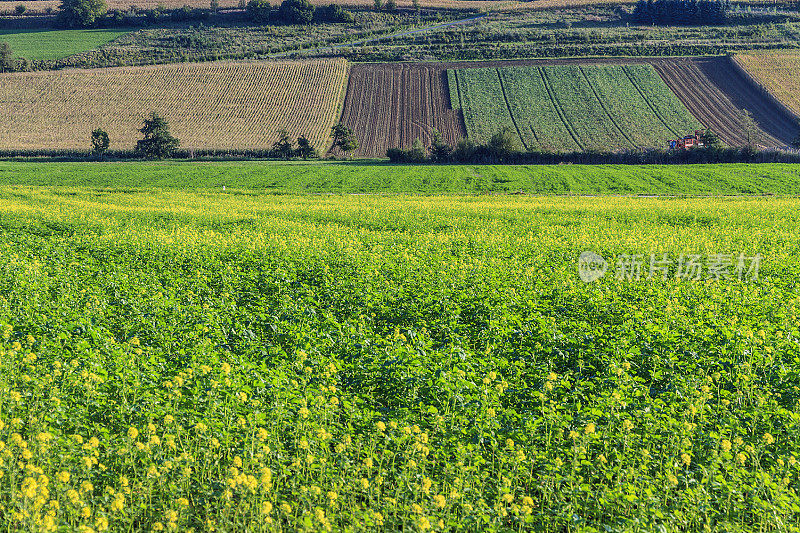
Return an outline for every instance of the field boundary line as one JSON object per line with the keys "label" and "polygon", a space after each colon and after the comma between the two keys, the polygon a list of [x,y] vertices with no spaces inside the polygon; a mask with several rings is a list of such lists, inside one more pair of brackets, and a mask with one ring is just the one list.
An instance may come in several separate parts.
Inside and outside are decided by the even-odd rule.
{"label": "field boundary line", "polygon": [[521,133],[521,131],[517,123],[507,97],[501,73],[499,68],[496,68],[495,70],[498,76],[500,86],[508,112],[512,122],[517,132],[523,146],[527,151],[529,148]]}
{"label": "field boundary line", "polygon": [[[680,136],[681,134],[673,129],[656,108],[645,95],[628,71],[628,65],[623,65],[622,69],[626,76],[648,106],[667,129],[675,136]],[[675,94],[675,96],[680,102],[681,100]],[[687,106],[681,102],[684,107]],[[658,78],[661,78],[660,74]],[[658,75],[657,70],[656,73]],[[667,86],[668,90],[669,86]]]}
{"label": "field boundary line", "polygon": [[639,147],[618,124],[614,117],[606,107],[603,101],[598,94],[596,89],[587,76],[583,66],[580,66],[579,69],[581,73],[592,93],[613,125],[631,145],[634,149]]}
{"label": "field boundary line", "polygon": [[572,138],[580,150],[585,150],[585,146],[579,139],[577,135],[573,130],[572,126],[567,121],[562,108],[555,96],[546,73],[542,66],[537,67],[537,68],[542,79],[547,92],[559,117]]}

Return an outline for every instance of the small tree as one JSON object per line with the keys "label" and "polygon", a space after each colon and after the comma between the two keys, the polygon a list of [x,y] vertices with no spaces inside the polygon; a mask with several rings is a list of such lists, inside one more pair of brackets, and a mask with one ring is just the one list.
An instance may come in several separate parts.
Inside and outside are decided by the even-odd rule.
{"label": "small tree", "polygon": [[432,143],[429,149],[432,160],[438,162],[444,162],[448,160],[452,152],[452,148],[444,141],[439,131],[434,129]]}
{"label": "small tree", "polygon": [[271,6],[268,0],[249,0],[246,10],[249,20],[255,23],[261,24],[266,23],[269,21],[271,10]]}
{"label": "small tree", "polygon": [[374,7],[375,11],[380,11],[383,7],[383,0],[373,0],[374,2]]}
{"label": "small tree", "polygon": [[510,128],[506,127],[493,135],[490,139],[487,146],[493,155],[500,158],[504,158],[520,151],[520,146],[518,137]]}
{"label": "small tree", "polygon": [[294,154],[294,149],[288,133],[286,130],[279,130],[279,140],[274,143],[272,147],[272,152],[275,157],[290,160]]}
{"label": "small tree", "polygon": [[315,8],[308,0],[284,0],[279,9],[280,18],[285,22],[291,24],[309,24],[313,21]]}
{"label": "small tree", "polygon": [[412,5],[415,11],[418,12],[421,10],[420,0],[412,0]]}
{"label": "small tree", "polygon": [[297,138],[297,146],[296,155],[301,158],[305,160],[311,158],[315,158],[320,157],[316,149],[311,145],[309,140],[305,136],[301,136]]}
{"label": "small tree", "polygon": [[180,143],[178,139],[170,135],[168,123],[155,112],[152,112],[149,119],[144,119],[144,126],[139,131],[144,135],[144,139],[137,141],[136,152],[144,157],[152,159],[161,159],[173,155]]}
{"label": "small tree", "polygon": [[389,12],[395,12],[397,8],[396,0],[386,0],[385,5],[386,10]]}
{"label": "small tree", "polygon": [[340,123],[332,127],[331,136],[333,139],[333,143],[334,147],[337,147],[349,156],[350,153],[358,148],[358,142],[352,130],[346,126]]}
{"label": "small tree", "polygon": [[15,62],[12,50],[8,42],[0,42],[0,72],[4,72],[11,71],[15,70]]}
{"label": "small tree", "polygon": [[109,149],[110,141],[108,134],[100,128],[96,128],[91,135],[92,153],[98,160],[102,159],[103,154]]}
{"label": "small tree", "polygon": [[15,6],[15,13],[20,16],[24,14],[27,9],[27,7],[23,4],[19,4]]}
{"label": "small tree", "polygon": [[799,131],[796,137],[792,142],[791,145],[796,149],[800,150],[800,133]]}
{"label": "small tree", "polygon": [[60,9],[58,17],[61,24],[65,26],[74,28],[87,27],[95,25],[98,19],[102,18],[106,13],[106,5],[105,0],[61,0]]}
{"label": "small tree", "polygon": [[421,141],[418,137],[412,145],[411,149],[407,153],[407,161],[414,163],[420,163],[425,161],[426,157],[426,153]]}
{"label": "small tree", "polygon": [[715,148],[720,146],[721,142],[717,134],[711,129],[708,129],[702,134],[701,139],[704,145],[709,148]]}
{"label": "small tree", "polygon": [[762,142],[762,133],[751,113],[747,110],[742,110],[739,114],[739,120],[742,130],[742,132],[745,138],[747,147],[752,148]]}
{"label": "small tree", "polygon": [[220,0],[210,0],[210,7],[211,11],[215,14],[217,13],[220,6],[219,1]]}

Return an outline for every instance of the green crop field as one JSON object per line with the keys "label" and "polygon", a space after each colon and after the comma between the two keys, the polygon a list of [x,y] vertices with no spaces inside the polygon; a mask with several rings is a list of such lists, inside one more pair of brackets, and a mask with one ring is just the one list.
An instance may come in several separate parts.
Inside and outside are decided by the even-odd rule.
{"label": "green crop field", "polygon": [[[797,531],[800,520],[800,438],[798,301],[800,200],[793,198],[679,199],[471,196],[268,195],[175,189],[119,190],[1,185],[0,207],[0,521],[8,531],[572,531]],[[700,254],[704,265],[718,254],[731,254],[730,277],[647,276],[649,256]],[[578,279],[578,257],[590,249],[609,259],[643,255],[642,279],[619,279],[611,273],[590,284]],[[738,254],[746,255],[748,271],[760,253],[760,269],[738,279]]]}
{"label": "green crop field", "polygon": [[501,129],[509,128],[517,134],[523,147],[529,150],[567,151],[586,150],[628,150],[646,148],[665,148],[667,140],[690,133],[703,127],[670,91],[650,65],[621,65],[560,66],[484,68],[449,70],[448,74],[452,103],[462,110],[468,135],[475,140],[484,142]]}
{"label": "green crop field", "polygon": [[522,192],[545,194],[659,194],[716,195],[769,194],[800,195],[800,166],[791,164],[641,165],[454,165],[440,166],[349,163],[197,162],[36,163],[6,162],[0,162],[0,185],[55,186],[87,187],[97,189],[126,189],[175,188],[244,190],[271,193],[301,192],[306,193],[492,193]]}
{"label": "green crop field", "polygon": [[54,60],[97,48],[129,32],[129,29],[79,29],[77,30],[0,30],[0,41],[8,42],[15,57],[19,57],[31,60]]}

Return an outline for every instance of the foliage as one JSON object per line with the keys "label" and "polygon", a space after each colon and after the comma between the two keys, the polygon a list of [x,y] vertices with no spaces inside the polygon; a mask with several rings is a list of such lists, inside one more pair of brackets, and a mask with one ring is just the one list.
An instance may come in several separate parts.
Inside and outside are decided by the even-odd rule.
{"label": "foliage", "polygon": [[99,159],[101,159],[104,153],[109,149],[110,141],[108,134],[102,128],[95,128],[92,132],[91,138],[92,154]]}
{"label": "foliage", "polygon": [[738,117],[740,125],[742,129],[742,134],[745,138],[746,146],[752,148],[757,147],[763,140],[763,135],[762,131],[759,127],[749,110],[745,109],[742,109]]}
{"label": "foliage", "polygon": [[155,112],[152,112],[149,118],[144,119],[144,125],[139,131],[143,134],[143,138],[137,142],[136,151],[143,157],[151,159],[161,159],[171,156],[180,144],[180,141],[169,133],[169,127],[167,122]]}
{"label": "foliage", "polygon": [[246,10],[248,18],[254,23],[263,24],[269,22],[271,10],[270,4],[268,0],[249,0],[247,4],[247,8]]}
{"label": "foliage", "polygon": [[331,137],[333,140],[333,146],[341,150],[346,154],[349,154],[358,148],[358,142],[353,131],[343,124],[339,123],[331,127]]}
{"label": "foliage", "polygon": [[434,130],[433,135],[432,143],[429,149],[431,160],[435,162],[443,162],[449,160],[453,148],[446,143],[442,137],[441,133],[437,130]]}
{"label": "foliage", "polygon": [[354,14],[337,4],[333,3],[330,5],[316,9],[315,16],[318,20],[325,22],[340,23],[353,23],[355,20]]}
{"label": "foliage", "polygon": [[309,24],[313,21],[315,8],[313,4],[308,0],[283,0],[279,9],[279,17],[285,22],[291,24]]}
{"label": "foliage", "polygon": [[[0,389],[4,526],[11,531],[256,530],[591,531],[614,523],[619,531],[767,531],[779,523],[797,531],[800,441],[797,393],[797,236],[798,199],[680,199],[501,197],[304,197],[174,191],[98,191],[5,188],[3,197],[0,279]],[[667,279],[623,281],[610,274],[590,286],[578,280],[577,256],[589,246],[607,258],[650,251],[676,258],[687,250],[764,255],[758,281]]]}
{"label": "foliage", "polygon": [[278,133],[278,140],[272,145],[272,152],[274,157],[287,160],[292,158],[295,154],[295,150],[289,136],[288,132],[285,130],[280,130]]}
{"label": "foliage", "polygon": [[800,150],[800,131],[799,131],[795,139],[793,140],[792,145],[794,148]]}
{"label": "foliage", "polygon": [[16,61],[14,57],[12,49],[8,42],[0,42],[0,72],[6,72],[15,70],[16,66]]}
{"label": "foliage", "polygon": [[725,24],[730,0],[638,0],[633,13],[633,19],[639,23],[648,24],[659,24],[671,26],[680,25],[718,25]]}
{"label": "foliage", "polygon": [[714,131],[710,129],[706,129],[701,136],[701,140],[706,147],[717,147],[721,145],[721,142],[718,136]]}
{"label": "foliage", "polygon": [[60,0],[60,4],[58,18],[61,24],[70,28],[82,28],[94,26],[106,13],[106,4],[105,0]]}
{"label": "foliage", "polygon": [[296,156],[301,158],[304,160],[311,158],[318,158],[319,156],[318,151],[313,147],[308,139],[304,136],[297,137],[297,148],[295,152]]}

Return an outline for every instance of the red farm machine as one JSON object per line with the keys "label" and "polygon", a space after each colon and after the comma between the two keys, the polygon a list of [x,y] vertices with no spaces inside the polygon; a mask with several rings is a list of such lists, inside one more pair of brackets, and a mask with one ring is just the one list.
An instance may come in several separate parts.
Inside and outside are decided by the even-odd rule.
{"label": "red farm machine", "polygon": [[696,130],[693,135],[688,135],[678,139],[668,141],[670,150],[686,150],[698,147],[703,147],[704,143],[703,138],[704,132]]}

